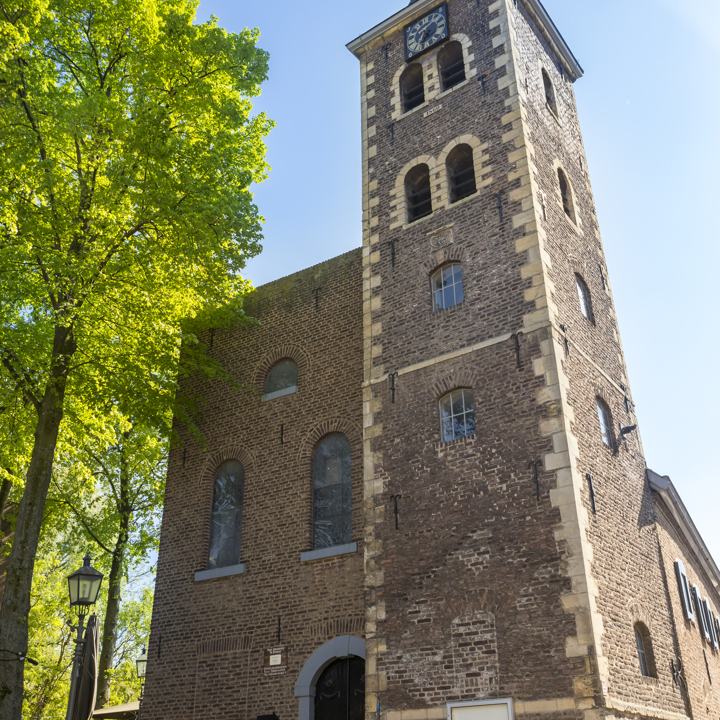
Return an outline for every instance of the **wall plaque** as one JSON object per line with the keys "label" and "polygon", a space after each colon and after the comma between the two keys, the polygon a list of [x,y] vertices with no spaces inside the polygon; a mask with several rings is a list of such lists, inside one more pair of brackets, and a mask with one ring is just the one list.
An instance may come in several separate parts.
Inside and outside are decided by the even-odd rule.
{"label": "wall plaque", "polygon": [[264,674],[268,676],[283,675],[287,674],[287,648],[284,646],[266,649],[264,655]]}
{"label": "wall plaque", "polygon": [[454,235],[452,227],[446,227],[429,234],[431,251],[436,251],[454,243]]}
{"label": "wall plaque", "polygon": [[439,104],[425,111],[423,116],[426,118],[438,112],[443,108],[442,104]]}

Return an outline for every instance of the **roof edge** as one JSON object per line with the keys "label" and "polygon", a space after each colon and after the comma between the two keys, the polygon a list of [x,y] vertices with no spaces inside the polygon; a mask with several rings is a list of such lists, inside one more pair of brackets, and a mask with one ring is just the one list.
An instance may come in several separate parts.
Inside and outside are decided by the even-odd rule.
{"label": "roof edge", "polygon": [[584,71],[552,19],[542,4],[541,0],[520,0],[533,17],[536,22],[556,53],[564,63],[566,69],[574,82],[584,76]]}
{"label": "roof edge", "polygon": [[[417,0],[347,44],[347,48],[359,59],[379,40],[383,40],[387,34],[396,32],[412,19],[420,15],[426,10],[436,5],[441,0]],[[545,9],[540,0],[521,0],[524,6],[530,13],[548,42],[552,45],[553,49],[561,59],[570,77],[575,81],[584,75],[584,71],[556,26]]]}
{"label": "roof edge", "polygon": [[710,578],[716,591],[720,592],[720,572],[706,545],[671,480],[668,476],[661,476],[648,468],[646,474],[651,489],[660,495],[671,512],[692,549],[696,552],[704,569]]}

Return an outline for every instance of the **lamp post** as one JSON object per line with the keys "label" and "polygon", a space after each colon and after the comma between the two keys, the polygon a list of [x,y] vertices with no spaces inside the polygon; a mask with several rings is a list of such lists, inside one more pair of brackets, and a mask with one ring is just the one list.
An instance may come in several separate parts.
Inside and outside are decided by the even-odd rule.
{"label": "lamp post", "polygon": [[68,624],[73,630],[77,630],[77,637],[74,641],[76,645],[74,656],[71,679],[71,685],[66,720],[73,720],[75,704],[80,672],[80,663],[82,656],[82,647],[85,642],[84,633],[84,620],[89,608],[96,603],[103,578],[103,574],[91,567],[89,555],[85,555],[83,566],[68,577],[68,587],[71,607],[77,609],[79,618],[78,625],[74,627],[69,621]]}
{"label": "lamp post", "polygon": [[141,689],[139,701],[139,709],[138,716],[139,718],[139,713],[142,708],[142,704],[144,695],[144,687],[147,665],[147,652],[144,646],[141,654],[136,661],[137,676],[141,681]]}

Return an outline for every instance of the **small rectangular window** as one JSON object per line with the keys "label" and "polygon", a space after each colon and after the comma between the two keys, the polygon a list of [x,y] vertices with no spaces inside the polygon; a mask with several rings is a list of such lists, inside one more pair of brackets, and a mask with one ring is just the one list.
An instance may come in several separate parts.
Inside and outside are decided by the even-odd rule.
{"label": "small rectangular window", "polygon": [[646,653],[643,639],[638,629],[636,627],[635,630],[636,644],[641,672],[644,677],[649,677],[650,675],[647,662]]}
{"label": "small rectangular window", "polygon": [[684,614],[687,620],[695,623],[695,616],[690,592],[690,588],[687,577],[684,565],[680,559],[676,559],[675,563],[675,567],[679,591]]}

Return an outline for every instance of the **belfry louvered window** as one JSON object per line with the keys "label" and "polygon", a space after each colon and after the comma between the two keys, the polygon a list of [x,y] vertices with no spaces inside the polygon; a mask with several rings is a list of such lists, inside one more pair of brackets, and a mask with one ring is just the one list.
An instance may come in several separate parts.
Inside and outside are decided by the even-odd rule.
{"label": "belfry louvered window", "polygon": [[426,164],[420,164],[411,169],[407,174],[405,180],[405,187],[407,208],[408,222],[411,223],[422,218],[432,213],[432,205],[431,190],[429,168]]}
{"label": "belfry louvered window", "polygon": [[417,63],[413,63],[405,69],[400,78],[400,92],[403,112],[408,112],[413,109],[424,103],[425,99],[424,92],[423,70],[421,65]]}
{"label": "belfry louvered window", "polygon": [[314,549],[325,549],[350,543],[352,539],[351,474],[351,449],[349,440],[344,434],[335,433],[325,437],[319,444],[314,454],[313,461],[314,507]]}
{"label": "belfry louvered window", "polygon": [[695,622],[695,614],[687,575],[684,564],[680,559],[676,559],[675,564],[675,568],[681,602],[685,618],[691,622]]}
{"label": "belfry louvered window", "polygon": [[438,55],[438,63],[443,92],[448,90],[466,80],[465,67],[462,45],[457,41],[451,41],[445,45]]}
{"label": "belfry louvered window", "polygon": [[446,163],[450,194],[450,202],[454,203],[476,193],[476,181],[472,147],[466,144],[457,145],[449,154]]}

